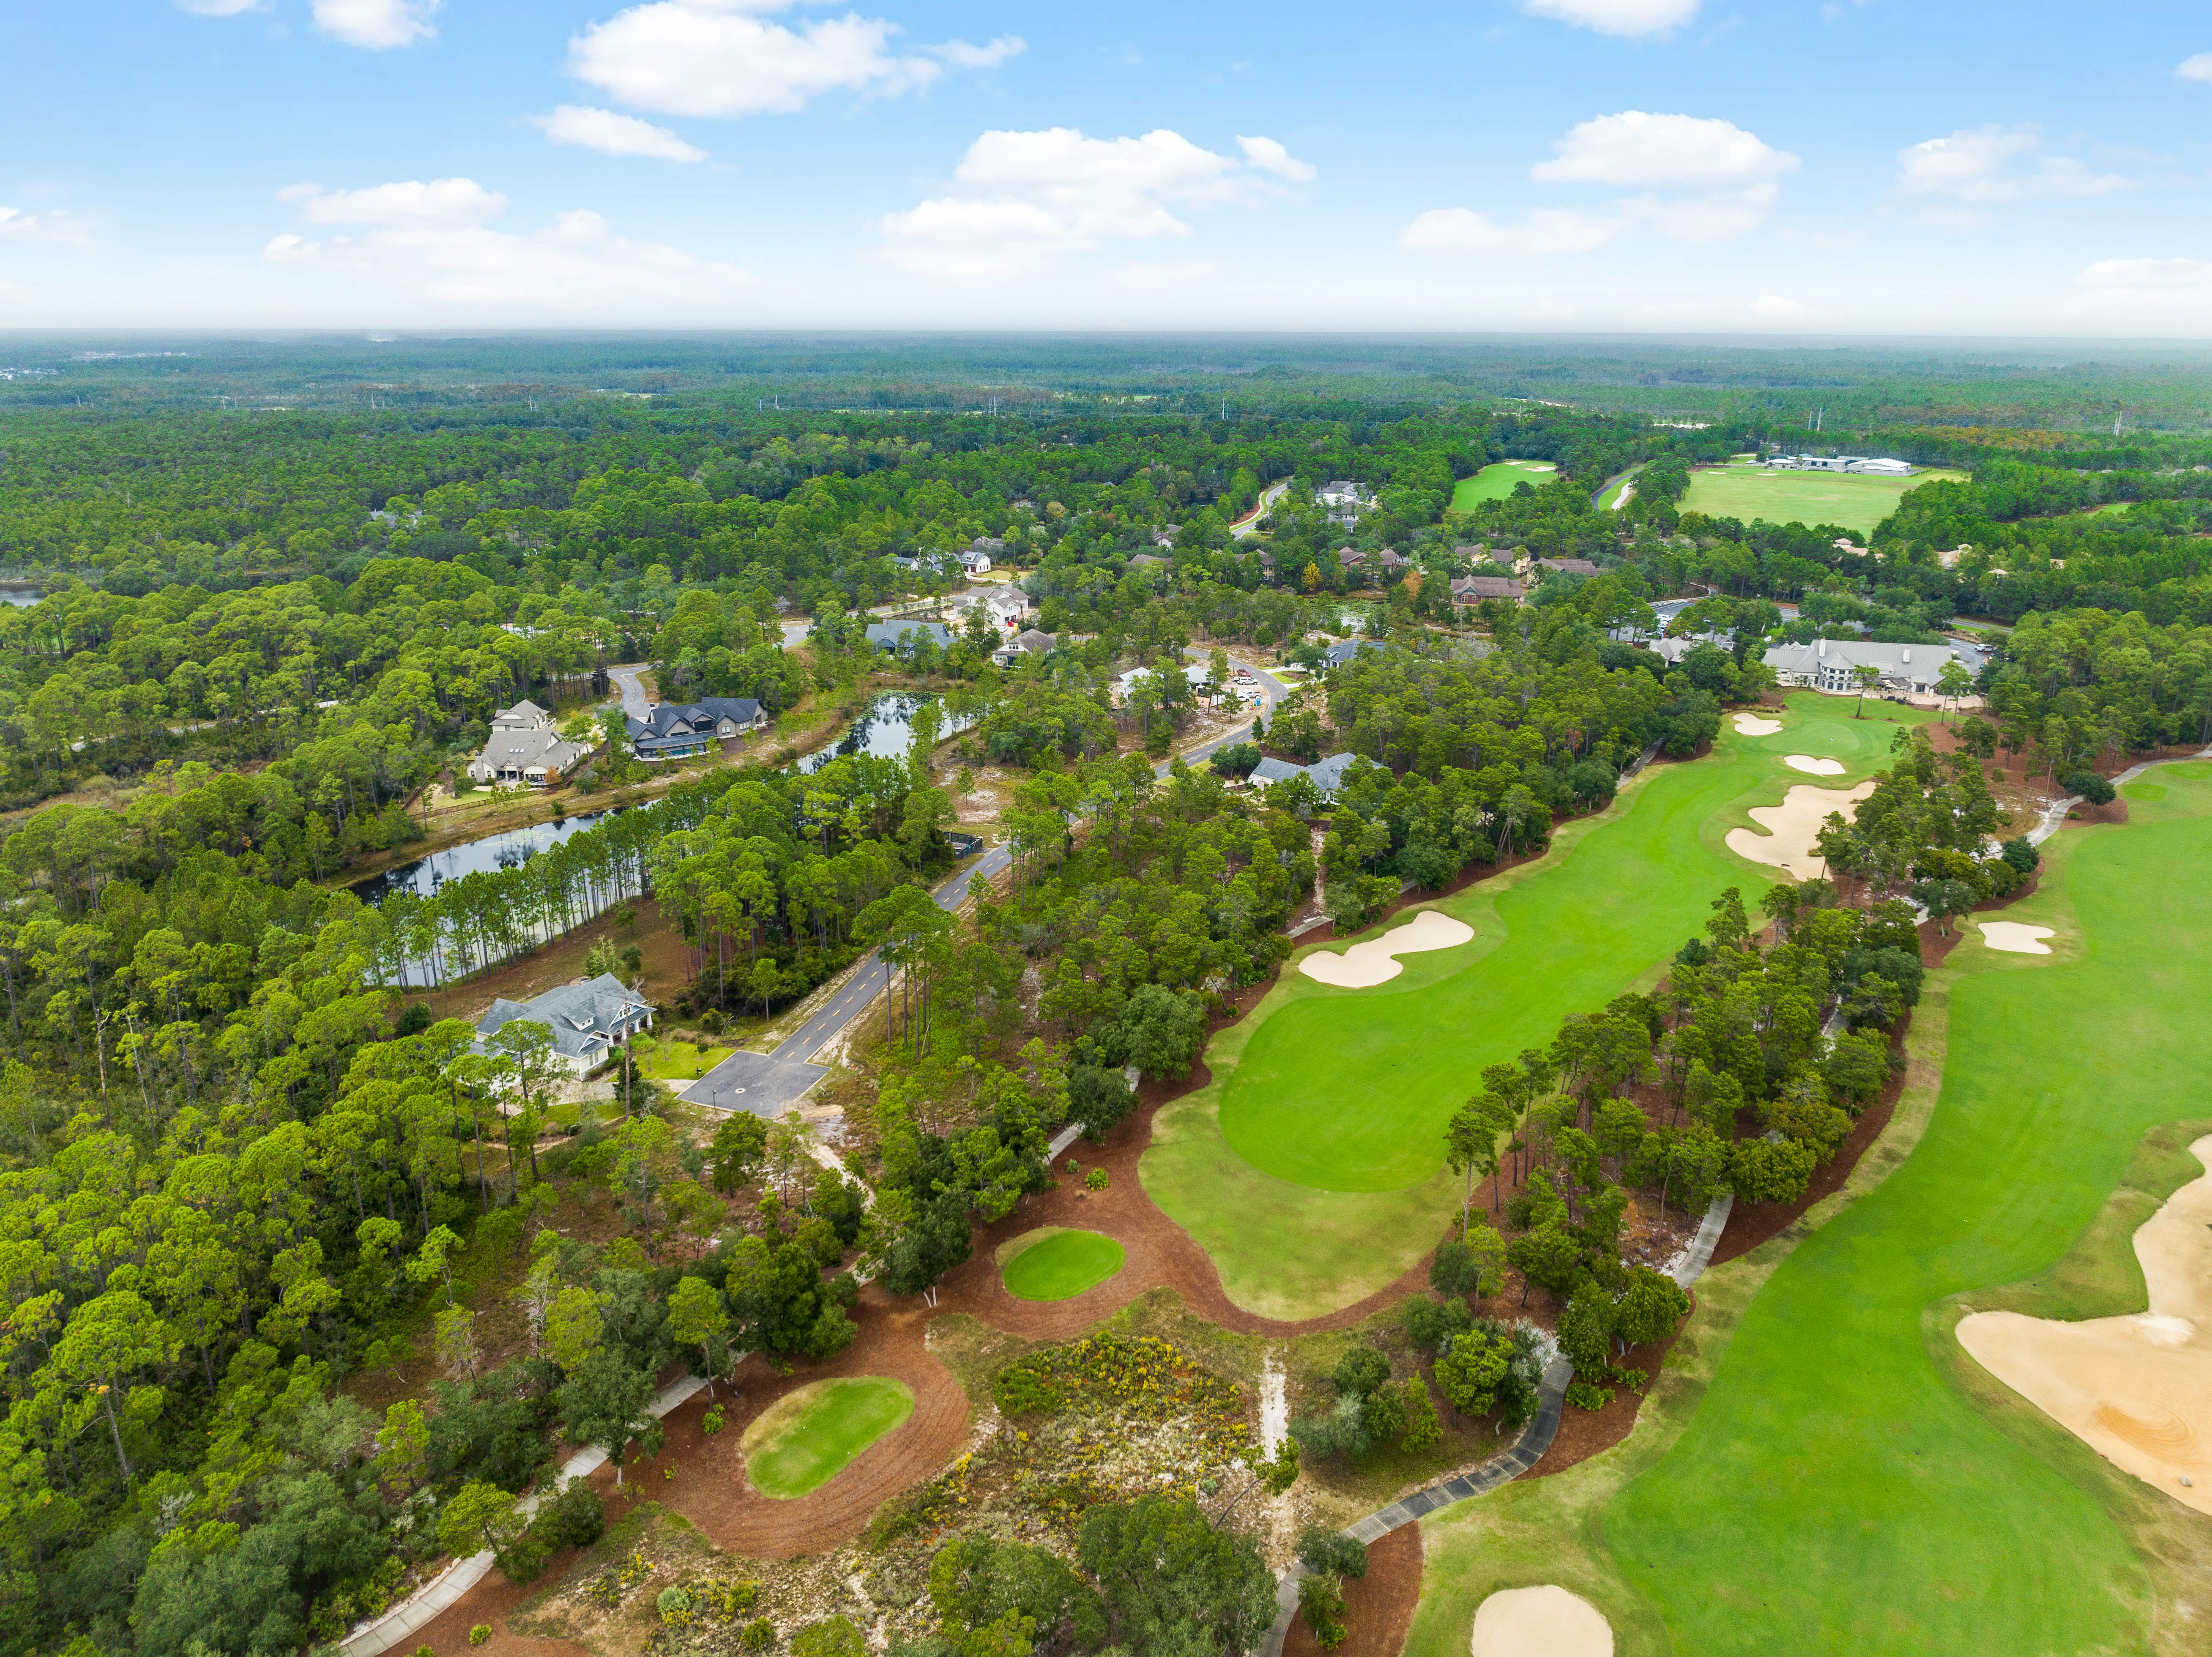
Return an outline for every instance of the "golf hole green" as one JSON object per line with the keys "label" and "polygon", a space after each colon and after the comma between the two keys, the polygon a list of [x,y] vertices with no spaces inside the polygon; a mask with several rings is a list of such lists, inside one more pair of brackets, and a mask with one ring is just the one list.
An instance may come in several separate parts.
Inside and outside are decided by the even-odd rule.
{"label": "golf hole green", "polygon": [[900,1381],[879,1376],[818,1381],[777,1400],[746,1429],[741,1444],[749,1479],[761,1494],[779,1500],[804,1496],[831,1479],[871,1444],[902,1424],[914,1411],[912,1390]]}
{"label": "golf hole green", "polygon": [[1095,1232],[1076,1229],[1050,1229],[1002,1262],[1002,1278],[1009,1295],[1030,1301],[1054,1301],[1071,1298],[1116,1276],[1127,1258],[1123,1246],[1114,1239]]}

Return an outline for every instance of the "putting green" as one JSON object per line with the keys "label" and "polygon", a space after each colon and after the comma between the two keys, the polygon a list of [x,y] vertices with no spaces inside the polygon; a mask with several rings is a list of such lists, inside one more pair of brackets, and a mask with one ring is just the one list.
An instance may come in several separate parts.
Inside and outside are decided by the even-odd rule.
{"label": "putting green", "polygon": [[2104,1652],[2181,1650],[2171,1575],[2200,1573],[2212,1551],[2212,1526],[2152,1497],[1972,1368],[1948,1331],[1979,1292],[2045,1276],[2094,1221],[2152,1126],[2203,1112],[2201,1020],[2212,991],[2212,947],[2199,909],[2173,897],[2212,884],[2212,786],[2154,771],[2167,797],[2135,802],[2130,826],[2072,832],[2047,844],[2042,888],[2006,917],[2056,929],[2051,958],[1960,949],[1929,984],[1948,1000],[1948,1062],[1928,1130],[1902,1167],[1798,1245],[1747,1307],[1680,1441],[1590,1521],[1584,1534],[1609,1541],[1620,1575],[1654,1601],[1678,1652]]}
{"label": "putting green", "polygon": [[1505,498],[1512,495],[1517,484],[1524,481],[1537,488],[1558,477],[1556,466],[1547,462],[1508,460],[1487,466],[1472,476],[1460,479],[1455,484],[1451,507],[1457,511],[1468,511],[1481,501]]}
{"label": "putting green", "polygon": [[1899,498],[1912,489],[1936,481],[1966,481],[1963,472],[1929,469],[1900,479],[1837,473],[1777,471],[1753,465],[1733,465],[1693,471],[1680,509],[1749,522],[1761,519],[1771,523],[1828,524],[1864,534],[1893,510]]}
{"label": "putting green", "polygon": [[902,1424],[914,1411],[914,1394],[904,1383],[882,1376],[815,1382],[779,1399],[746,1429],[741,1444],[749,1479],[762,1494],[779,1500],[804,1496],[831,1479],[871,1444]]}
{"label": "putting green", "polygon": [[1071,1298],[1115,1276],[1122,1268],[1126,1257],[1122,1244],[1101,1234],[1081,1229],[1047,1228],[1000,1262],[1005,1287],[1014,1297],[1032,1301],[1054,1301]]}

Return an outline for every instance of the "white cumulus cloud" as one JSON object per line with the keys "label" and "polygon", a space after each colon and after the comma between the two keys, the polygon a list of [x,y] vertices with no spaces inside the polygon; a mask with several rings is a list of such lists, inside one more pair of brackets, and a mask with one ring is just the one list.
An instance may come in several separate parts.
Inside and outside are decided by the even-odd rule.
{"label": "white cumulus cloud", "polygon": [[1531,14],[1615,36],[1635,37],[1664,33],[1688,21],[1699,9],[1699,0],[1523,0],[1524,9]]}
{"label": "white cumulus cloud", "polygon": [[877,224],[895,264],[920,274],[948,278],[1007,276],[1040,268],[1062,254],[1091,251],[1115,241],[1148,241],[1188,236],[1192,227],[1180,214],[1208,207],[1255,204],[1284,193],[1279,178],[1310,179],[1315,172],[1269,138],[1240,139],[1245,161],[1206,149],[1165,128],[1139,136],[1102,140],[1065,127],[1033,131],[988,131],[973,143],[953,174],[952,189],[907,211],[888,214]]}
{"label": "white cumulus cloud", "polygon": [[1989,207],[2031,200],[2080,199],[2110,194],[2133,187],[2131,180],[2121,174],[2095,172],[2075,156],[2046,154],[2040,134],[2032,126],[1990,125],[1915,143],[1899,153],[1898,191],[1903,197],[1923,203],[1922,216],[1937,223],[1981,222]]}
{"label": "white cumulus cloud", "polygon": [[1418,216],[1400,235],[1407,248],[1511,254],[1568,254],[1589,252],[1631,229],[1644,228],[1682,241],[1730,240],[1758,227],[1779,195],[1778,178],[1800,166],[1800,158],[1723,119],[1631,110],[1579,123],[1554,143],[1554,157],[1531,166],[1528,175],[1538,183],[1604,186],[1640,192],[1615,200],[1607,214],[1541,206],[1505,222],[1469,208],[1436,209]]}
{"label": "white cumulus cloud", "polygon": [[2203,82],[2212,82],[2212,52],[2194,54],[2176,66],[2175,73],[2179,78]]}
{"label": "white cumulus cloud", "polygon": [[706,153],[668,130],[635,117],[592,107],[562,105],[547,115],[529,118],[553,143],[586,148],[612,156],[634,156],[690,163],[706,160]]}
{"label": "white cumulus cloud", "polygon": [[436,31],[431,19],[441,8],[443,0],[313,0],[313,15],[316,25],[325,34],[349,46],[378,51],[404,47],[434,37]]}
{"label": "white cumulus cloud", "polygon": [[1798,156],[1771,148],[1753,134],[1724,119],[1630,110],[1581,122],[1554,143],[1555,157],[1531,167],[1530,177],[1543,182],[1590,183],[1635,188],[1711,189],[1734,187],[1771,180],[1801,165]]}
{"label": "white cumulus cloud", "polygon": [[1236,140],[1246,160],[1252,166],[1294,183],[1311,182],[1317,175],[1317,168],[1292,157],[1280,141],[1263,137],[1247,137],[1239,135]]}
{"label": "white cumulus cloud", "polygon": [[893,50],[897,24],[849,12],[841,17],[778,21],[765,15],[787,9],[792,0],[648,0],[592,25],[569,41],[568,72],[623,103],[667,114],[718,117],[796,112],[815,97],[837,91],[886,97],[928,87],[951,69],[991,68],[1026,49],[1019,37],[1004,36],[981,46],[957,40],[911,52]]}
{"label": "white cumulus cloud", "polygon": [[634,301],[678,302],[711,300],[750,280],[744,271],[657,243],[635,241],[617,235],[603,216],[585,208],[562,212],[533,233],[516,234],[491,225],[506,210],[507,198],[468,179],[402,182],[331,192],[315,185],[295,186],[278,193],[310,225],[352,227],[357,233],[315,240],[295,231],[275,235],[262,249],[266,263],[399,286],[432,299],[468,304],[532,306],[575,312]]}

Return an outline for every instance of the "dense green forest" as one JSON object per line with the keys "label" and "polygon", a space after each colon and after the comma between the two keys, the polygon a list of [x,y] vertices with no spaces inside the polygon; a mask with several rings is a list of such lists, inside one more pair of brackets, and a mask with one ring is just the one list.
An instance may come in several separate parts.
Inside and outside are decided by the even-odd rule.
{"label": "dense green forest", "polygon": [[[854,1339],[858,1273],[898,1295],[927,1295],[1024,1194],[1045,1188],[1049,1136],[1069,1122],[1103,1133],[1136,1106],[1126,1075],[1181,1076],[1237,994],[1269,978],[1310,910],[1352,929],[1401,898],[1540,850],[1561,819],[1605,808],[1632,766],[1699,752],[1783,637],[1926,638],[1986,626],[1992,655],[1956,755],[1908,741],[1856,822],[1823,846],[1849,887],[1777,888],[1765,945],[1733,893],[1652,996],[1576,1019],[1531,1069],[1486,1076],[1473,1112],[1530,1179],[1496,1249],[1563,1297],[1583,1346],[1677,1312],[1606,1267],[1624,1191],[1797,1192],[1888,1077],[1886,1032],[1919,992],[1909,899],[1940,918],[2021,884],[2033,853],[1989,849],[1998,824],[1981,765],[2001,747],[2062,780],[2212,733],[2212,455],[2202,367],[2156,357],[1406,342],[603,340],[86,342],[14,338],[0,393],[0,573],[20,583],[0,613],[0,1234],[7,1241],[0,1651],[114,1657],[288,1653],[336,1638],[445,1553],[496,1539],[510,1575],[598,1530],[596,1498],[552,1503],[528,1534],[485,1528],[567,1444],[652,1446],[655,1378],[745,1351],[820,1359]],[[561,1103],[544,1047],[523,1036],[483,1051],[422,993],[518,959],[607,914],[625,941],[648,914],[679,943],[683,984],[662,1012],[708,1026],[788,1006],[874,948],[899,972],[847,1111],[858,1132],[842,1168],[823,1166],[792,1125],[738,1116],[713,1135],[629,1064],[604,1116]],[[639,663],[672,694],[757,698],[772,736],[696,765],[536,856],[369,906],[345,887],[364,860],[405,849],[498,708],[535,698],[597,753],[568,799],[644,771],[624,755],[608,668]],[[1862,549],[1835,526],[1732,522],[1680,511],[1691,466],[1774,443],[1804,445],[1808,405],[1827,411],[1820,437],[1969,472],[1911,491]],[[1010,661],[981,622],[885,656],[866,624],[943,595],[948,556],[982,539],[1053,645]],[[1172,669],[1120,695],[1119,676],[1191,649],[1218,686],[1229,647],[1316,671],[1248,735]],[[913,752],[790,762],[883,687],[934,692]],[[982,771],[1012,868],[957,917],[928,896]],[[1262,758],[1355,757],[1334,800],[1304,780],[1238,787]],[[1462,512],[1453,484],[1508,458],[1557,468]],[[1451,580],[1520,562],[1529,601],[1453,603]],[[1609,1110],[1613,1081],[1652,1075],[1671,1115],[1660,1129]],[[1491,1330],[1492,1383],[1453,1402],[1521,1394],[1529,1354]],[[1204,720],[1228,742],[1209,765],[1164,761]],[[1703,640],[1672,664],[1647,646],[1663,630]],[[1332,665],[1322,646],[1356,632],[1381,647]],[[1621,510],[1596,503],[1632,468],[1639,486]],[[1820,1050],[1828,1011],[1859,1033]]]}

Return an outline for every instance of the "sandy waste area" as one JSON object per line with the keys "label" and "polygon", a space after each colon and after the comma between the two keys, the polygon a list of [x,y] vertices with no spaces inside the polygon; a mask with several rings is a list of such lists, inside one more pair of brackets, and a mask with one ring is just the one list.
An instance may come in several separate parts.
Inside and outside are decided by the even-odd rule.
{"label": "sandy waste area", "polygon": [[1784,764],[1792,769],[1808,774],[1823,776],[1836,776],[1844,774],[1847,768],[1841,761],[1829,758],[1819,758],[1794,754],[1784,757]]}
{"label": "sandy waste area", "polygon": [[1486,1598],[1476,1611],[1471,1642],[1471,1657],[1612,1657],[1616,1647],[1609,1622],[1591,1603],[1553,1584],[1499,1592]]}
{"label": "sandy waste area", "polygon": [[1419,912],[1409,923],[1391,929],[1380,938],[1352,946],[1340,954],[1320,950],[1301,960],[1300,969],[1307,977],[1335,987],[1358,988],[1376,986],[1397,977],[1403,969],[1396,955],[1449,948],[1470,941],[1475,935],[1468,924],[1432,910]]}
{"label": "sandy waste area", "polygon": [[1997,921],[1977,923],[1988,947],[2004,952],[2048,955],[2053,952],[2044,941],[2055,935],[2053,929],[2013,922]]}
{"label": "sandy waste area", "polygon": [[1741,713],[1735,717],[1735,729],[1739,734],[1748,736],[1764,736],[1778,733],[1783,728],[1782,722]]}
{"label": "sandy waste area", "polygon": [[[2212,1514],[2212,1173],[2182,1187],[2136,1234],[2133,1242],[2148,1290],[2148,1313],[2072,1323],[2037,1319],[2011,1313],[1977,1313],[1962,1319],[1955,1331],[1962,1345],[1984,1368],[2114,1464],[2199,1512]],[[2212,1135],[2194,1142],[2191,1154],[2212,1170]]]}
{"label": "sandy waste area", "polygon": [[1745,828],[1731,829],[1725,838],[1729,850],[1752,861],[1790,870],[1794,874],[1809,878],[1822,861],[1814,844],[1828,814],[1840,811],[1848,819],[1855,814],[1856,804],[1871,795],[1875,784],[1870,780],[1847,792],[1802,784],[1791,787],[1781,805],[1751,808],[1748,815],[1766,832],[1764,835]]}

